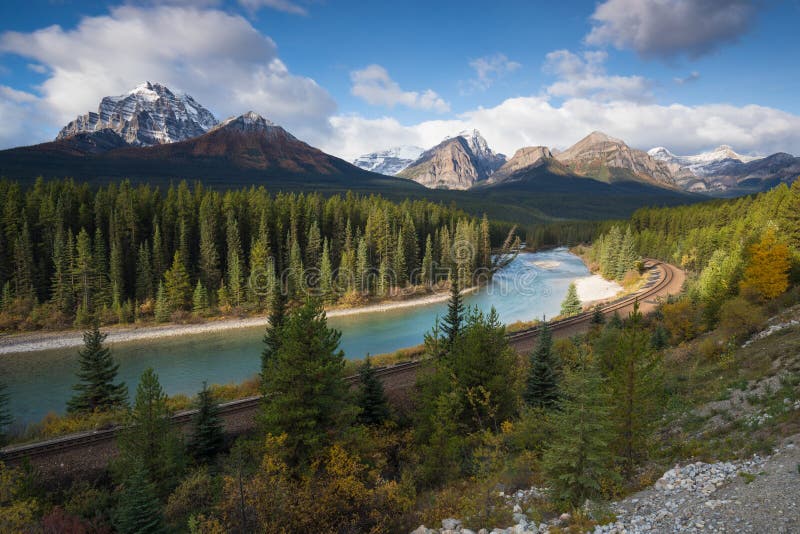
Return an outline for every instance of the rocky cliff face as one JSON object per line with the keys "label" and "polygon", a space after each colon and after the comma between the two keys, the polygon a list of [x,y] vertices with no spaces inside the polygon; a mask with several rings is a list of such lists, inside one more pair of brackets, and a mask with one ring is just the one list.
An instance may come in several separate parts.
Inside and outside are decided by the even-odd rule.
{"label": "rocky cliff face", "polygon": [[505,156],[493,152],[476,129],[469,132],[463,132],[455,137],[445,139],[442,143],[423,153],[416,161],[396,176],[412,179],[429,188],[450,189],[468,189],[476,184],[484,181],[505,162]]}
{"label": "rocky cliff face", "polygon": [[57,140],[66,139],[80,133],[90,134],[106,129],[116,132],[127,144],[135,146],[149,146],[186,140],[204,134],[218,122],[213,115],[190,96],[185,94],[174,93],[161,84],[146,82],[124,95],[106,97],[102,99],[97,112],[89,112],[78,117],[63,128],[57,136]]}
{"label": "rocky cliff face", "polygon": [[417,160],[424,151],[424,149],[414,146],[400,146],[391,148],[386,150],[363,155],[354,160],[353,164],[362,169],[386,175],[393,176],[399,173]]}
{"label": "rocky cliff face", "polygon": [[516,173],[543,165],[554,157],[549,148],[542,146],[536,146],[534,147],[525,147],[517,150],[513,157],[509,160],[490,176],[488,183],[498,183],[512,181]]}
{"label": "rocky cliff face", "polygon": [[593,132],[568,149],[556,155],[557,159],[577,174],[608,182],[627,180],[635,180],[667,187],[677,187],[675,176],[666,163],[654,159],[645,152],[628,147],[622,140],[611,137],[601,132]]}

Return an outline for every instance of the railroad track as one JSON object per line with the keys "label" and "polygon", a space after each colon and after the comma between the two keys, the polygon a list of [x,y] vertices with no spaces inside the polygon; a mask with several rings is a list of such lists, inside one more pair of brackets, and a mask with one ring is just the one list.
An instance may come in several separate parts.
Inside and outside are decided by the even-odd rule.
{"label": "railroad track", "polygon": [[[8,447],[0,451],[0,460],[17,462],[25,458],[34,458],[113,440],[125,427],[119,426],[111,428],[89,431],[32,443]],[[600,310],[606,315],[630,306],[637,301],[643,301],[657,295],[673,281],[674,273],[671,266],[650,259],[646,264],[652,273],[642,289],[638,292],[603,305]],[[222,403],[218,408],[222,419],[243,412],[256,410],[261,399],[260,395]],[[386,378],[414,370],[422,364],[420,360],[397,363],[393,365],[376,368],[376,375],[380,378]],[[591,319],[593,312],[588,311],[572,317],[550,323],[549,328],[554,332],[586,323]],[[541,329],[540,325],[523,330],[507,334],[507,338],[512,345],[537,336]],[[189,423],[197,410],[186,410],[172,415],[171,421],[173,425],[185,425]],[[349,384],[358,383],[358,375],[344,378]],[[663,275],[658,276],[659,270]]]}

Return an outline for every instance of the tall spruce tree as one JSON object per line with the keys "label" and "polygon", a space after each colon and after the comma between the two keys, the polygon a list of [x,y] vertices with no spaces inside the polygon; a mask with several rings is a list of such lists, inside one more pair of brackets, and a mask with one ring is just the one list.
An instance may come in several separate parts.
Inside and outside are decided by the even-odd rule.
{"label": "tall spruce tree", "polygon": [[623,329],[622,335],[610,363],[608,382],[611,403],[609,416],[615,433],[613,448],[617,456],[622,461],[623,473],[627,476],[632,475],[636,463],[645,457],[653,430],[659,419],[662,396],[662,375],[659,354],[652,350],[650,336],[642,324],[642,316],[637,301]]}
{"label": "tall spruce tree", "polygon": [[175,309],[182,310],[188,309],[191,303],[192,289],[189,276],[180,252],[176,251],[174,257],[172,266],[164,275],[164,287],[166,292],[166,296],[170,309],[175,310]]}
{"label": "tall spruce tree", "polygon": [[287,434],[286,448],[289,461],[293,466],[304,466],[325,447],[330,444],[331,439],[349,424],[354,413],[348,387],[343,379],[344,355],[338,347],[341,333],[328,327],[324,311],[318,302],[308,299],[305,304],[288,315],[280,331],[280,346],[268,362],[267,368],[264,374],[265,392],[260,418],[261,427],[266,432],[275,435]]}
{"label": "tall spruce tree", "polygon": [[114,362],[110,350],[102,345],[107,335],[100,332],[97,322],[90,331],[85,332],[83,336],[84,348],[79,351],[79,369],[77,373],[80,382],[72,388],[77,392],[68,402],[67,408],[69,413],[91,413],[97,411],[105,411],[126,406],[128,392],[125,383],[114,383],[120,366]]}
{"label": "tall spruce tree", "polygon": [[531,352],[529,360],[530,365],[523,395],[523,399],[528,406],[547,409],[555,406],[559,399],[559,366],[553,350],[552,334],[547,322],[544,321],[537,342],[536,348]]}
{"label": "tall spruce tree", "polygon": [[360,410],[358,420],[365,425],[379,425],[389,418],[389,413],[388,403],[382,383],[379,379],[368,355],[364,363],[359,368],[359,391],[357,399],[357,404]]}
{"label": "tall spruce tree", "polygon": [[586,499],[594,499],[601,496],[601,481],[615,479],[610,448],[611,437],[608,417],[609,413],[602,380],[596,365],[591,359],[587,348],[582,348],[576,368],[566,372],[563,382],[563,398],[560,411],[554,413],[554,435],[551,443],[545,451],[542,460],[544,473],[554,499],[576,506],[582,505]]}
{"label": "tall spruce tree", "polygon": [[141,467],[145,469],[148,480],[156,485],[158,496],[165,497],[174,488],[185,466],[184,446],[181,437],[168,419],[171,415],[167,403],[167,398],[153,369],[148,367],[141,376],[133,406],[129,414],[126,427],[121,433],[118,439],[119,454],[112,469],[121,480],[125,480]]}
{"label": "tall spruce tree", "polygon": [[262,383],[264,383],[265,377],[269,369],[270,363],[280,347],[282,337],[281,330],[286,318],[286,314],[287,296],[279,280],[273,290],[273,294],[271,297],[271,306],[269,318],[269,324],[263,339],[264,346],[261,357],[261,369]]}
{"label": "tall spruce tree", "polygon": [[561,315],[568,317],[581,313],[582,309],[582,305],[577,293],[577,289],[574,282],[569,285],[567,293],[561,305]]}
{"label": "tall spruce tree", "polygon": [[163,522],[161,507],[154,484],[149,479],[148,474],[144,466],[138,466],[125,479],[116,510],[114,516],[114,525],[120,534],[160,534],[166,532]]}
{"label": "tall spruce tree", "polygon": [[451,348],[461,330],[464,317],[464,306],[459,284],[457,269],[453,268],[450,271],[450,296],[447,313],[442,321],[442,331],[445,337],[447,346]]}
{"label": "tall spruce tree", "polygon": [[7,385],[0,381],[0,446],[3,446],[7,442],[6,429],[13,421],[10,411],[8,407],[9,403],[9,397],[6,391]]}
{"label": "tall spruce tree", "polygon": [[219,415],[219,408],[205,382],[202,389],[198,394],[197,401],[197,412],[193,419],[192,430],[188,445],[188,450],[195,460],[201,463],[208,463],[213,461],[224,445],[224,432]]}

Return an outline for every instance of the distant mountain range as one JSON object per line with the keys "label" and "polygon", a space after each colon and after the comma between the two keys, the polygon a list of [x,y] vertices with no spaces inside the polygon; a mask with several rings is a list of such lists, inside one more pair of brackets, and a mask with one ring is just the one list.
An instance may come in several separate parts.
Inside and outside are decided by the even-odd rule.
{"label": "distant mountain range", "polygon": [[[653,148],[647,152],[631,148],[623,141],[600,132],[593,132],[564,151],[551,150],[546,147],[526,147],[519,149],[511,159],[493,152],[477,129],[445,140],[423,153],[413,162],[403,161],[403,169],[393,174],[414,180],[429,188],[448,189],[466,189],[504,183],[517,183],[524,180],[528,170],[544,166],[555,174],[589,178],[608,183],[637,182],[671,190],[723,195],[768,189],[782,182],[789,182],[800,176],[800,159],[785,153],[777,153],[767,157],[745,156],[724,145],[705,153],[687,156],[676,156],[664,147]],[[364,166],[365,156],[354,160],[357,166]]]}
{"label": "distant mountain range", "polygon": [[147,82],[124,95],[103,98],[97,113],[91,112],[81,116],[64,127],[53,142],[0,151],[0,176],[29,181],[41,176],[48,178],[71,177],[92,182],[102,182],[126,178],[158,184],[182,179],[199,180],[210,185],[231,186],[262,184],[268,187],[299,189],[396,189],[400,191],[424,189],[411,181],[366,171],[298,140],[283,128],[252,112],[220,122],[189,95],[174,93],[163,85]]}
{"label": "distant mountain range", "polygon": [[416,147],[399,147],[357,158],[356,166],[307,144],[255,112],[249,112],[220,122],[189,95],[174,92],[163,85],[147,82],[123,95],[103,98],[96,111],[78,117],[63,128],[54,141],[0,151],[0,176],[31,184],[36,178],[71,178],[97,184],[123,179],[163,186],[185,179],[200,181],[210,187],[223,188],[262,185],[272,190],[339,192],[349,191],[376,192],[393,199],[422,198],[455,203],[473,213],[525,224],[563,219],[625,217],[641,205],[673,205],[697,201],[701,198],[686,191],[725,192],[761,189],[800,174],[797,158],[784,153],[756,160],[726,152],[701,158],[675,156],[664,149],[652,154],[629,148],[624,142],[596,131],[562,153],[544,146],[520,148],[511,158],[495,152],[477,130],[464,131],[427,150]]}

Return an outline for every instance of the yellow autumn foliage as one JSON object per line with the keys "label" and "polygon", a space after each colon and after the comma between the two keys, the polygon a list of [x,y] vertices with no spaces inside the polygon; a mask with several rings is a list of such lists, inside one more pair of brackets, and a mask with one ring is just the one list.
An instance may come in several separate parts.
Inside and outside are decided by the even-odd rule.
{"label": "yellow autumn foliage", "polygon": [[763,299],[772,299],[785,292],[789,284],[789,277],[790,259],[788,246],[777,239],[774,229],[770,227],[765,231],[760,240],[749,247],[749,261],[745,269],[740,288],[743,293],[752,293]]}

